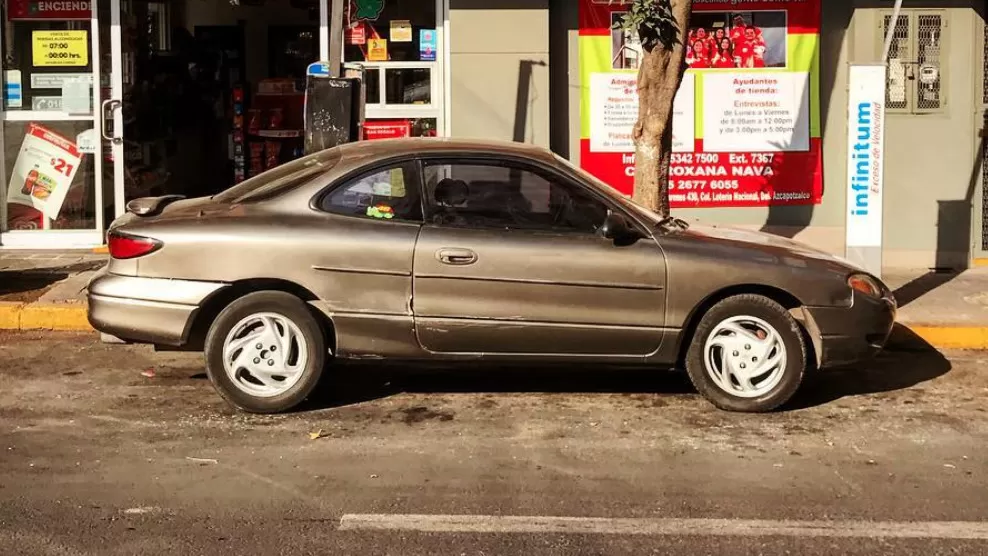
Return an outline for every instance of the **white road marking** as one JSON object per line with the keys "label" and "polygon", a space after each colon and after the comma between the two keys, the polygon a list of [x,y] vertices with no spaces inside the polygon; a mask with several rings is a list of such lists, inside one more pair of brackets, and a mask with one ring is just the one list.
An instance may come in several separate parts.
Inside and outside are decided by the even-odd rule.
{"label": "white road marking", "polygon": [[779,520],[645,518],[600,518],[532,516],[449,515],[385,514],[346,514],[341,519],[340,530],[410,531],[438,533],[482,533],[585,534],[671,536],[804,537],[948,539],[957,540],[988,540],[988,522],[943,521],[903,522],[854,520],[834,521],[801,521]]}

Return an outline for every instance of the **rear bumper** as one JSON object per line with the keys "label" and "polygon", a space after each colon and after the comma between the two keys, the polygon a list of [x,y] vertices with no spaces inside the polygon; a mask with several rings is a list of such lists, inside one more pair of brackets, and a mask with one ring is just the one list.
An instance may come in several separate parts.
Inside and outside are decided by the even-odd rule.
{"label": "rear bumper", "polygon": [[104,272],[93,279],[89,284],[88,303],[88,320],[96,330],[127,341],[174,346],[181,346],[187,341],[192,324],[200,308],[207,298],[224,288],[226,284],[218,283],[123,276],[115,275]]}
{"label": "rear bumper", "polygon": [[841,308],[808,307],[804,309],[808,328],[813,339],[817,354],[817,364],[822,369],[851,365],[865,361],[875,356],[884,348],[894,325],[897,307],[895,301],[890,295],[882,299],[877,299],[855,292],[851,307]]}

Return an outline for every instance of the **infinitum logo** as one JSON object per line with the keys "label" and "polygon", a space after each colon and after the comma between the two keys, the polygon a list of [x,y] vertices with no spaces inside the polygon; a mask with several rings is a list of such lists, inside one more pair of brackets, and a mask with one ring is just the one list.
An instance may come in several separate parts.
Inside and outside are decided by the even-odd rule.
{"label": "infinitum logo", "polygon": [[873,136],[873,117],[874,105],[870,102],[863,102],[858,105],[857,124],[857,142],[852,145],[852,164],[854,169],[851,178],[851,187],[854,192],[854,201],[850,214],[857,216],[865,216],[869,215],[870,197],[870,186],[872,178],[872,156],[871,152]]}

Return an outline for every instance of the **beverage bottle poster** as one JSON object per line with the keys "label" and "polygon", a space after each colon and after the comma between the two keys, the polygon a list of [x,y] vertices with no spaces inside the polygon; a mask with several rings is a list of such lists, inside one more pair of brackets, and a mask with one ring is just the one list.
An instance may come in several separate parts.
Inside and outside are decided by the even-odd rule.
{"label": "beverage bottle poster", "polygon": [[81,162],[81,154],[76,144],[62,136],[38,124],[30,123],[13,168],[7,196],[8,202],[29,206],[41,211],[48,219],[57,219],[63,203]]}
{"label": "beverage bottle poster", "polygon": [[[717,0],[695,4],[690,26],[685,35],[688,68],[674,104],[673,141],[670,170],[670,203],[673,208],[720,207],[819,204],[823,195],[821,126],[819,100],[819,37],[821,0],[754,0],[743,3]],[[635,150],[631,132],[637,118],[638,99],[636,77],[644,54],[638,36],[615,27],[630,7],[629,1],[579,0],[579,59],[581,82],[581,166],[622,193],[633,194]]]}

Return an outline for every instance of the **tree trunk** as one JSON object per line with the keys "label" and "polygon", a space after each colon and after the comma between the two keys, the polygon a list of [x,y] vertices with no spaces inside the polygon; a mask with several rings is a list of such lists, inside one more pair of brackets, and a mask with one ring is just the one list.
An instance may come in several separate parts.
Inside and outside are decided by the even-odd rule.
{"label": "tree trunk", "polygon": [[650,49],[645,49],[638,76],[639,116],[633,131],[633,137],[636,147],[634,189],[633,199],[639,204],[656,212],[663,218],[669,215],[668,173],[672,147],[672,127],[673,103],[681,82],[685,67],[686,40],[689,30],[689,21],[692,8],[692,0],[671,0],[672,12],[675,18],[679,36],[670,48],[660,42]]}

